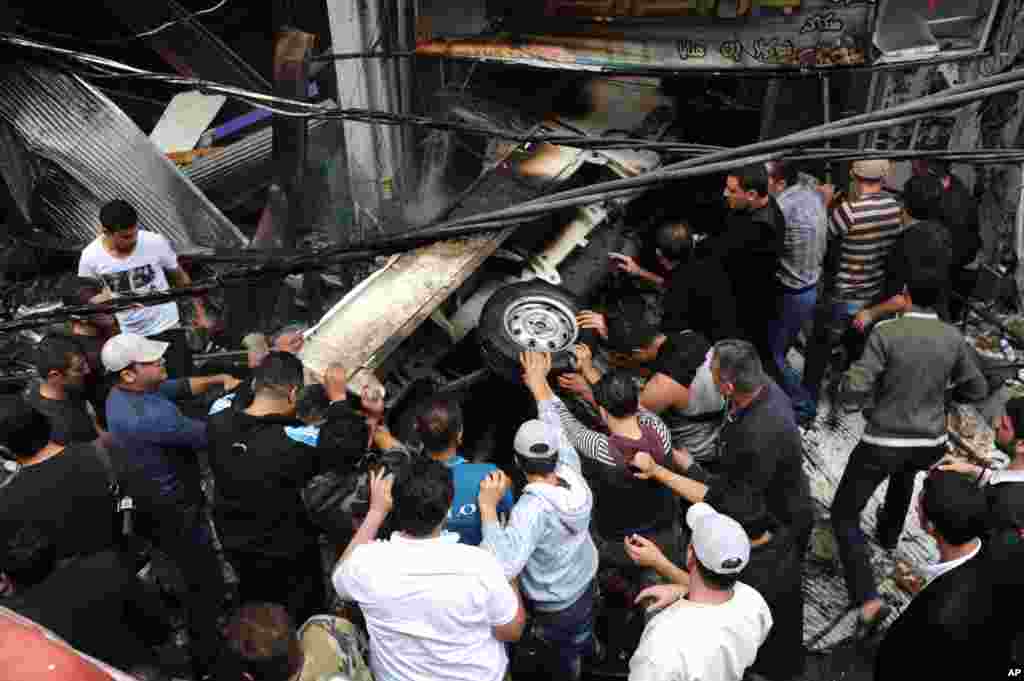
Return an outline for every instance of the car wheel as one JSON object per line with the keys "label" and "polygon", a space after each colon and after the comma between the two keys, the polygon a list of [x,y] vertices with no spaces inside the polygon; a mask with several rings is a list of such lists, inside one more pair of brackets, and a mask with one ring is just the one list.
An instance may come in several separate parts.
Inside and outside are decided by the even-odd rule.
{"label": "car wheel", "polygon": [[496,291],[484,306],[477,329],[484,360],[493,371],[511,380],[520,381],[521,373],[518,357],[522,351],[537,351],[552,353],[553,370],[564,371],[573,369],[575,360],[572,348],[580,335],[576,320],[579,304],[575,296],[562,288],[540,280],[532,280],[508,285]]}

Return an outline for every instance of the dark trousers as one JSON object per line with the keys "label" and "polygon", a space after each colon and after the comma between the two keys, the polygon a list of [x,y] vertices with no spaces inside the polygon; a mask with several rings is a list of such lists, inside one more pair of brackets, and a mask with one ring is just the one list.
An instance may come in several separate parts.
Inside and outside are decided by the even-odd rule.
{"label": "dark trousers", "polygon": [[942,446],[918,447],[890,447],[875,445],[861,441],[851,455],[831,506],[831,518],[851,605],[858,606],[879,596],[870,564],[870,555],[866,537],[860,526],[860,516],[869,499],[882,480],[889,479],[884,508],[879,509],[876,536],[882,544],[894,544],[900,536],[913,494],[915,476],[918,472],[926,470],[942,457],[944,450]]}
{"label": "dark trousers", "polygon": [[186,591],[183,595],[194,665],[198,674],[209,670],[217,658],[221,643],[217,622],[226,590],[223,573],[199,504],[183,495],[178,498],[170,498],[162,494],[159,486],[139,475],[129,475],[124,478],[126,492],[134,499],[137,510],[137,533],[148,538],[176,564],[184,579]]}
{"label": "dark trousers", "polygon": [[319,545],[315,543],[297,555],[284,557],[270,556],[254,552],[227,550],[227,558],[236,571],[239,581],[239,603],[255,601],[277,603],[285,606],[295,622],[303,622],[315,614],[322,614],[326,604],[323,571],[321,564]]}
{"label": "dark trousers", "polygon": [[574,604],[560,611],[554,612],[533,611],[532,635],[547,647],[544,665],[547,678],[569,681],[576,681],[581,677],[583,656],[593,652],[594,644],[593,632],[594,618],[594,586],[592,582]]}
{"label": "dark trousers", "polygon": [[185,378],[193,375],[193,364],[192,351],[187,341],[187,334],[185,328],[173,328],[150,337],[151,340],[166,342],[170,344],[164,356],[169,379]]}
{"label": "dark trousers", "polygon": [[[863,305],[863,303],[835,302],[827,299],[820,300],[815,311],[812,336],[807,345],[803,378],[803,386],[814,402],[818,400],[820,385],[830,361],[833,347],[840,342],[851,339],[856,332],[851,329],[851,320]],[[859,353],[857,349],[851,347],[850,359],[854,359]]]}
{"label": "dark trousers", "polygon": [[954,295],[950,295],[949,308],[951,323],[957,324],[961,322],[967,310],[964,299],[969,299],[975,294],[979,278],[979,270],[967,270],[955,266],[951,268],[950,277],[952,291]]}

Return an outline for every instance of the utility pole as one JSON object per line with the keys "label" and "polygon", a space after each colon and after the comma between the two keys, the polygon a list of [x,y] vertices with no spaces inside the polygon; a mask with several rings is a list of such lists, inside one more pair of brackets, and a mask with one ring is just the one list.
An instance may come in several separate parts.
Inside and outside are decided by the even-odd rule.
{"label": "utility pole", "polygon": [[[368,229],[382,234],[397,192],[397,169],[404,164],[402,134],[398,126],[386,126],[346,121],[344,128],[352,197],[356,221],[354,238],[366,239]],[[338,96],[340,108],[355,108],[399,112],[397,70],[389,59],[350,59],[336,62]],[[394,36],[389,33],[391,27],[382,22],[380,3],[373,0],[327,0],[333,52],[377,52],[395,44]]]}

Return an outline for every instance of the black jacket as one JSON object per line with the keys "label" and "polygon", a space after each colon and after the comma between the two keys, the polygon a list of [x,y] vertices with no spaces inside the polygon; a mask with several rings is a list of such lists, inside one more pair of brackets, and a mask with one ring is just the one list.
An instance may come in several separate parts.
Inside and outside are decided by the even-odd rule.
{"label": "black jacket", "polygon": [[949,273],[953,258],[952,238],[947,227],[941,223],[932,221],[920,221],[909,225],[901,236],[894,244],[887,257],[885,282],[882,300],[886,300],[892,297],[903,293],[904,288],[914,275],[927,271],[933,273],[940,278],[942,286],[940,297],[934,308],[942,320],[949,321],[950,280]]}
{"label": "black jacket", "polygon": [[353,467],[366,451],[368,432],[364,420],[340,402],[332,406],[321,432],[338,433],[347,430],[349,437],[332,437],[330,447],[319,441],[314,447],[299,435],[305,424],[291,417],[274,415],[259,417],[227,409],[211,417],[208,426],[210,445],[210,464],[215,480],[215,521],[225,549],[281,558],[298,554],[316,543],[319,531],[309,517],[300,492],[315,475],[338,467],[351,459]]}
{"label": "black jacket", "polygon": [[962,181],[957,176],[951,176],[951,187],[943,193],[941,208],[943,221],[951,231],[954,259],[953,264],[957,267],[963,267],[973,260],[981,246],[979,211],[977,202]]}
{"label": "black jacket", "polygon": [[747,408],[728,416],[719,438],[720,457],[715,466],[716,474],[710,475],[696,463],[686,475],[706,483],[713,491],[716,485],[742,482],[764,495],[768,511],[787,527],[798,542],[805,539],[813,523],[813,511],[808,480],[803,468],[803,448],[801,436],[795,422],[790,399],[770,378],[762,391]]}
{"label": "black jacket", "polygon": [[731,281],[718,258],[708,257],[679,265],[670,277],[663,304],[664,311],[662,330],[667,333],[691,330],[703,335],[712,342],[740,336],[737,314],[737,302]]}
{"label": "black jacket", "polygon": [[135,575],[135,569],[114,552],[105,551],[75,561],[59,569],[39,584],[28,589],[5,605],[51,630],[80,651],[122,669],[143,664],[154,664],[158,661],[152,648],[166,640],[170,632],[170,617],[158,593],[148,591]]}
{"label": "black jacket", "polygon": [[912,669],[912,678],[956,678],[961,670],[970,672],[965,678],[1006,678],[1010,664],[1010,643],[1021,627],[1019,611],[1021,556],[1015,556],[1015,565],[1007,564],[1006,556],[994,561],[987,545],[983,544],[982,551],[972,559],[936,579],[915,597],[891,627],[880,645],[875,664],[875,680],[908,679],[908,669]]}

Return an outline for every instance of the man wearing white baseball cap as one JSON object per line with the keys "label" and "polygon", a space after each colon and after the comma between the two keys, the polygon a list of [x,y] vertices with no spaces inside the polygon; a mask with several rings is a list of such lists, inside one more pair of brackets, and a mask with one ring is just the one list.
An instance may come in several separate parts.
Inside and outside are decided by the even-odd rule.
{"label": "man wearing white baseball cap", "polygon": [[131,333],[121,333],[110,338],[102,347],[101,360],[106,371],[116,377],[106,403],[106,415],[112,442],[112,456],[123,488],[135,501],[142,532],[146,534],[178,564],[190,588],[187,606],[195,672],[203,672],[215,659],[219,644],[215,623],[224,589],[220,567],[213,550],[210,534],[202,520],[203,497],[196,451],[208,446],[206,423],[183,415],[174,401],[202,393],[214,385],[220,384],[230,391],[240,382],[227,374],[168,380],[164,357],[170,344]]}
{"label": "man wearing white baseball cap", "polygon": [[639,594],[638,601],[653,597],[654,603],[649,609],[664,608],[647,624],[639,645],[630,661],[630,681],[692,680],[709,681],[740,681],[755,659],[773,624],[771,613],[765,601],[757,591],[738,580],[750,557],[750,541],[742,526],[735,520],[716,511],[704,502],[692,505],[685,517],[692,534],[686,561],[688,584],[661,585],[647,588]]}

